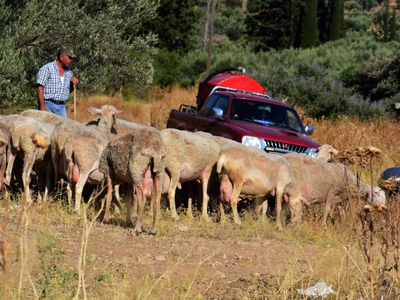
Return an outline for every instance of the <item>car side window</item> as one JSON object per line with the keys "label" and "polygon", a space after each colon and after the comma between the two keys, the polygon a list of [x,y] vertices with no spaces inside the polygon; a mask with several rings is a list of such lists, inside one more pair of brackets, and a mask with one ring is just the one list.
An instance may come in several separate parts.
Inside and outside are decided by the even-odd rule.
{"label": "car side window", "polygon": [[214,107],[217,108],[219,108],[223,110],[223,116],[225,117],[226,114],[229,101],[229,99],[221,96],[218,100]]}
{"label": "car side window", "polygon": [[299,132],[301,132],[301,129],[294,113],[289,110],[287,110],[287,114],[289,126],[290,127],[298,131]]}
{"label": "car side window", "polygon": [[205,109],[204,107],[204,112],[205,116],[209,116],[208,115],[211,109],[214,105],[218,99],[219,95],[217,94],[213,94],[215,95],[212,95],[206,104]]}

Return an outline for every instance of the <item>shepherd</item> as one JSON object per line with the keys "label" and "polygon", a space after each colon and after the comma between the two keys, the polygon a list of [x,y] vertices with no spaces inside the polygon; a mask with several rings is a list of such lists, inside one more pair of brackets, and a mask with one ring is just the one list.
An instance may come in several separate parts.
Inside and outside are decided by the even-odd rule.
{"label": "shepherd", "polygon": [[76,56],[72,47],[65,46],[60,48],[57,54],[57,58],[55,61],[48,63],[41,68],[38,73],[37,80],[38,109],[42,111],[48,111],[63,117],[67,117],[66,108],[65,104],[69,99],[69,94],[74,91],[75,87],[79,81],[76,77],[74,77],[70,66],[73,60]]}

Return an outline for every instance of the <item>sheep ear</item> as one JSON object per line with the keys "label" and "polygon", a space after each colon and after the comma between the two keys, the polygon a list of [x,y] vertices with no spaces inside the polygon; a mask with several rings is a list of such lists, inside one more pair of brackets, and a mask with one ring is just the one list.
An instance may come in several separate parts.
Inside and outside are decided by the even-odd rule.
{"label": "sheep ear", "polygon": [[94,107],[89,107],[88,110],[89,112],[95,115],[101,115],[102,110]]}
{"label": "sheep ear", "polygon": [[331,148],[329,152],[335,155],[338,155],[339,153],[340,152],[336,149],[332,147]]}
{"label": "sheep ear", "polygon": [[113,115],[118,115],[124,112],[124,110],[115,110],[113,113]]}

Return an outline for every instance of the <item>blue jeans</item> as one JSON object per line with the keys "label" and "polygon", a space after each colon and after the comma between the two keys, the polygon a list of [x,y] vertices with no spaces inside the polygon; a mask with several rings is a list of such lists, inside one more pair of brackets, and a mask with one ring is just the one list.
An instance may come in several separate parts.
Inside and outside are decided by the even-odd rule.
{"label": "blue jeans", "polygon": [[56,104],[50,101],[46,101],[45,99],[44,103],[45,102],[46,111],[50,112],[63,117],[67,117],[66,107],[65,104]]}

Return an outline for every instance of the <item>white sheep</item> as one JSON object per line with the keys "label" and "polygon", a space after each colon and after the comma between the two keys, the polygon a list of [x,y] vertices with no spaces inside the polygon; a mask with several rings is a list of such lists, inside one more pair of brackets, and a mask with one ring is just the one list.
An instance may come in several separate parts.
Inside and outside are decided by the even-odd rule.
{"label": "white sheep", "polygon": [[240,196],[259,198],[260,197],[275,196],[276,206],[276,221],[279,228],[281,228],[281,217],[282,199],[289,203],[292,214],[292,222],[298,221],[302,216],[297,214],[302,211],[297,207],[301,206],[301,201],[295,177],[289,164],[282,156],[273,154],[267,154],[262,150],[255,147],[238,144],[229,144],[221,148],[217,164],[217,172],[221,175],[226,175],[221,178],[221,190],[220,201],[221,219],[224,219],[223,201],[230,202],[233,214],[234,220],[237,224],[241,224],[237,208],[237,203]]}
{"label": "white sheep", "polygon": [[[198,180],[201,182],[203,195],[202,204],[202,216],[207,219],[208,215],[207,211],[209,198],[207,190],[208,184],[212,169],[218,158],[220,148],[218,144],[212,140],[200,136],[190,132],[173,129],[166,129],[161,131],[162,138],[166,147],[165,174],[163,185],[163,192],[168,192],[169,205],[172,217],[177,218],[175,202],[175,195],[176,189],[180,183]],[[189,208],[191,208],[191,204],[189,201]]]}
{"label": "white sheep", "polygon": [[[97,185],[101,183],[104,178],[103,174],[99,172],[98,167],[101,154],[107,144],[111,138],[111,130],[115,123],[116,119],[116,115],[123,112],[120,110],[116,110],[114,106],[106,105],[100,109],[92,108],[87,109],[92,113],[101,115],[97,127],[89,127],[85,126],[81,129],[72,133],[65,141],[64,148],[64,155],[60,157],[65,161],[61,163],[64,167],[64,174],[68,179],[68,184],[74,189],[75,203],[75,210],[80,210],[81,199],[83,188],[86,182]],[[68,193],[69,204],[71,208],[71,193]]]}
{"label": "white sheep", "polygon": [[[324,214],[322,219],[322,223],[325,227],[327,218],[334,203],[339,203],[348,199],[348,189],[358,190],[357,185],[357,178],[346,165],[339,163],[328,163],[324,161],[318,160],[305,155],[295,154],[288,154],[284,156],[290,165],[295,176],[302,200],[304,204],[309,205],[321,202],[325,203]],[[385,193],[378,187],[373,187],[371,195],[371,186],[359,181],[359,187],[361,195],[367,202],[374,205],[385,204],[386,200]]]}
{"label": "white sheep", "polygon": [[66,118],[47,111],[42,111],[34,109],[29,109],[20,113],[21,116],[30,117],[40,121],[47,124],[54,125],[60,122],[71,120],[71,119]]}
{"label": "white sheep", "polygon": [[[15,115],[5,116],[0,118],[0,122],[9,126],[11,141],[7,151],[7,157],[8,163],[6,171],[6,181],[9,183],[11,179],[12,171],[15,159],[18,154],[23,155],[24,162],[23,173],[24,195],[24,199],[28,204],[32,203],[31,195],[29,190],[30,174],[36,161],[40,161],[44,159],[45,154],[50,144],[50,135],[51,127],[48,128],[45,124],[32,118]],[[42,180],[39,176],[38,180],[38,184],[42,184]],[[41,199],[40,191],[39,189],[38,200]]]}

